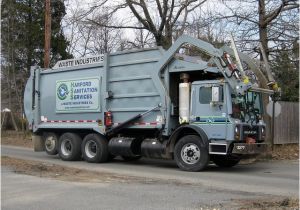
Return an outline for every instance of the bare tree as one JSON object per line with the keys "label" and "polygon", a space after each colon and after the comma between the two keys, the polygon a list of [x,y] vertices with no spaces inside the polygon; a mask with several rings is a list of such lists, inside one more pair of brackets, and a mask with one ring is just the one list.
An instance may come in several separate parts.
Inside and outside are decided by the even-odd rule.
{"label": "bare tree", "polygon": [[[100,27],[96,24],[91,23],[89,27],[92,27],[91,39],[89,44],[89,48],[92,53],[109,53],[115,50],[120,46],[120,42],[124,39],[122,39],[123,34],[121,30],[119,29],[104,27]],[[105,12],[104,11],[101,15],[96,14],[98,15],[92,18],[98,23],[100,23],[104,25],[111,25],[115,24],[116,21],[113,16],[111,16]]]}
{"label": "bare tree", "polygon": [[122,37],[122,32],[120,29],[102,26],[103,25],[110,25],[117,24],[115,18],[106,12],[109,11],[104,7],[96,13],[89,14],[88,19],[94,20],[92,21],[81,18],[86,16],[86,12],[80,8],[80,2],[76,1],[77,5],[73,6],[70,10],[68,15],[65,19],[65,25],[70,45],[68,49],[70,53],[76,56],[85,56],[91,54],[100,54],[114,51],[119,47]]}
{"label": "bare tree", "polygon": [[[179,35],[183,33],[186,26],[187,19],[189,14],[194,10],[203,4],[208,0],[173,0],[169,1],[165,0],[160,1],[160,0],[151,1],[139,0],[125,0],[124,2],[115,4],[109,5],[108,1],[96,1],[95,6],[91,7],[90,10],[85,13],[86,17],[85,18],[88,21],[103,27],[109,28],[128,29],[145,29],[149,31],[153,36],[157,45],[162,46],[166,49],[170,47],[172,43],[173,33],[174,28],[176,28]],[[107,4],[106,8],[110,8],[108,15],[114,15],[117,11],[130,8],[129,9],[132,18],[133,17],[141,24],[137,26],[130,24],[126,24],[126,17],[121,17],[122,21],[120,25],[114,24],[105,24],[89,17],[90,13],[97,12],[97,8],[102,8]],[[83,14],[79,17],[84,18]]]}
{"label": "bare tree", "polygon": [[[150,31],[143,29],[134,29],[134,32],[135,36],[133,40],[127,40],[127,42],[131,48],[143,49],[144,48],[150,47],[154,45],[155,45],[155,41],[153,35]],[[141,26],[140,22],[138,25]]]}
{"label": "bare tree", "polygon": [[[257,42],[261,42],[263,47],[265,50],[268,58],[274,52],[278,52],[278,50],[282,50],[282,45],[291,44],[294,40],[298,38],[298,32],[299,28],[298,23],[298,19],[299,5],[297,0],[283,0],[279,1],[275,0],[264,0],[252,1],[248,0],[233,4],[232,1],[223,1],[227,9],[225,14],[218,14],[218,18],[234,23],[235,33],[239,35],[238,40],[245,50],[254,51],[260,54],[260,50],[256,48]],[[259,59],[263,59],[261,55]]]}

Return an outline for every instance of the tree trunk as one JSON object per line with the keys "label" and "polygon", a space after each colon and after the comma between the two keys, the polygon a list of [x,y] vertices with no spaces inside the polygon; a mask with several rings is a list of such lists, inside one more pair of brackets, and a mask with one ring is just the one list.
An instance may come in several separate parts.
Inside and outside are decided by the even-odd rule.
{"label": "tree trunk", "polygon": [[7,40],[9,40],[8,45],[8,58],[9,64],[7,68],[7,70],[8,72],[6,80],[7,78],[8,96],[8,108],[10,109],[10,113],[13,126],[16,131],[18,131],[18,127],[16,123],[14,114],[13,113],[14,108],[12,104],[12,99],[13,87],[12,82],[14,82],[15,89],[17,89],[16,84],[15,78],[16,74],[14,70],[15,66],[15,56],[14,58],[15,48],[14,43],[12,39],[11,35],[14,31],[15,27],[14,22],[12,19],[12,17],[9,17],[8,21],[9,29],[7,36]]}
{"label": "tree trunk", "polygon": [[162,35],[158,34],[154,34],[155,41],[157,46],[162,46],[164,48],[163,44],[163,40]]}
{"label": "tree trunk", "polygon": [[[29,36],[27,40],[27,44],[26,48],[28,51],[27,56],[26,67],[27,72],[30,72],[30,69],[32,65],[33,49],[32,45],[33,47],[32,41],[30,37]],[[27,22],[30,28],[30,32],[32,32],[33,31],[32,26],[32,22],[33,22],[32,18],[32,14],[33,13],[29,12],[27,18]],[[28,7],[30,10],[31,12],[32,8],[32,4],[31,0],[28,3]]]}
{"label": "tree trunk", "polygon": [[10,112],[13,126],[15,131],[19,131],[18,127],[15,120],[15,117],[12,111]]}
{"label": "tree trunk", "polygon": [[[259,9],[259,40],[261,43],[265,51],[268,60],[269,56],[268,39],[268,34],[267,25],[265,22],[266,13],[265,4],[265,0],[259,0],[258,11]],[[260,60],[263,61],[263,58],[261,52],[260,55]]]}

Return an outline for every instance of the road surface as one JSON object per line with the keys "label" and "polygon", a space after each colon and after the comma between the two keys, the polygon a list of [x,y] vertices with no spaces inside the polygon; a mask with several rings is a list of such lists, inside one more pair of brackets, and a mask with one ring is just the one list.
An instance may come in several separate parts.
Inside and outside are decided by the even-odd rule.
{"label": "road surface", "polygon": [[234,199],[260,198],[276,196],[294,197],[298,198],[299,181],[299,161],[274,161],[262,162],[246,165],[239,165],[230,169],[221,169],[212,164],[204,172],[185,172],[180,170],[173,161],[167,161],[143,159],[130,163],[117,160],[103,164],[93,164],[82,161],[74,162],[64,162],[56,156],[49,156],[42,152],[35,153],[30,149],[8,146],[1,146],[1,156],[7,156],[30,160],[34,160],[71,167],[102,172],[107,172],[130,176],[135,176],[168,181],[164,182],[158,181],[150,184],[137,182],[127,183],[75,183],[18,174],[13,173],[9,168],[2,167],[2,209],[9,209],[200,209],[206,207],[218,207],[222,209]]}

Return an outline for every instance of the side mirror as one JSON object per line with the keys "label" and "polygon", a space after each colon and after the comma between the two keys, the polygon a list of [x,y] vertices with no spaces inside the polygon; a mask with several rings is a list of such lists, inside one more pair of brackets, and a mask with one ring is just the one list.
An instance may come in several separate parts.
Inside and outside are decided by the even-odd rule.
{"label": "side mirror", "polygon": [[213,106],[219,105],[219,104],[223,103],[223,87],[221,86],[213,86],[212,88],[211,103],[209,103]]}
{"label": "side mirror", "polygon": [[213,103],[218,102],[220,102],[220,88],[217,86],[213,86],[212,89],[212,97],[211,95],[212,101]]}

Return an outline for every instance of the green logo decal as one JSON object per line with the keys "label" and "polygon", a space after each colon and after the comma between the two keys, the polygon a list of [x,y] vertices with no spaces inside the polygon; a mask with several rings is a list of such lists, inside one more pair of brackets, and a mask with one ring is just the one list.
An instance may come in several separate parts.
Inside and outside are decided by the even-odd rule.
{"label": "green logo decal", "polygon": [[66,99],[68,94],[69,94],[67,85],[65,83],[61,83],[63,84],[60,84],[57,90],[57,95],[60,100],[62,100]]}

